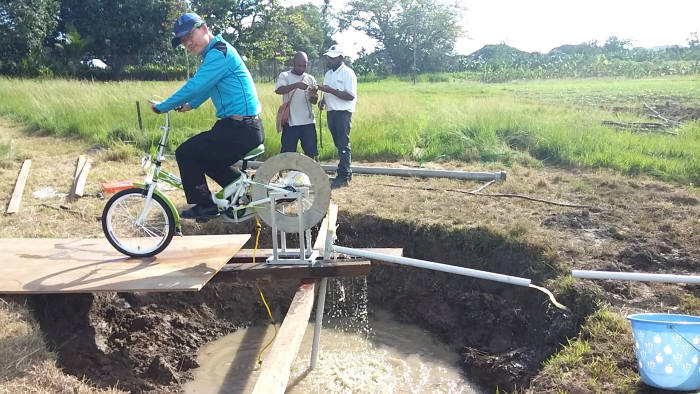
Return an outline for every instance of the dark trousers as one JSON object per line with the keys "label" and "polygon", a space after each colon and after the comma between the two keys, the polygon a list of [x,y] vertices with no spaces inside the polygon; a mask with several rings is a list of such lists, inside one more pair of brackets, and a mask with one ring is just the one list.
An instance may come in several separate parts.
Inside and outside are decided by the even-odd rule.
{"label": "dark trousers", "polygon": [[352,112],[348,111],[327,111],[327,119],[328,127],[330,131],[335,145],[338,150],[339,158],[339,162],[337,170],[337,178],[350,180],[352,173],[350,169],[351,161],[351,157],[350,136]]}
{"label": "dark trousers", "polygon": [[311,124],[292,126],[285,126],[283,129],[281,139],[281,153],[286,152],[296,152],[298,143],[300,141],[304,154],[314,159],[318,155],[317,138],[315,123],[309,123]]}
{"label": "dark trousers", "polygon": [[220,185],[225,186],[237,178],[241,174],[230,166],[240,160],[246,153],[262,143],[264,139],[264,133],[261,120],[257,118],[252,118],[241,120],[235,120],[228,117],[217,121],[211,129],[193,136],[181,144],[176,151],[176,158],[179,168],[187,201],[190,204],[211,204],[211,195],[205,179],[205,174],[210,177]]}

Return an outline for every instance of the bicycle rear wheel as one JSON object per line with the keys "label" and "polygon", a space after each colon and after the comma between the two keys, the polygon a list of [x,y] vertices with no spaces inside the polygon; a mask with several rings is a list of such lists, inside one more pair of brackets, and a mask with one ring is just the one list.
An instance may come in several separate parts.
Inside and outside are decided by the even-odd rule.
{"label": "bicycle rear wheel", "polygon": [[[254,182],[251,194],[254,202],[268,197],[271,190],[267,185],[283,188],[292,191],[308,191],[308,197],[302,200],[303,219],[302,224],[303,230],[309,229],[321,221],[326,214],[330,200],[330,183],[328,177],[319,164],[307,156],[293,152],[289,152],[276,155],[266,160],[255,173]],[[298,204],[296,200],[290,201],[278,201],[275,208],[275,222],[279,230],[288,233],[294,233],[299,231]],[[257,212],[266,224],[271,225],[272,214],[268,204],[257,208]]]}
{"label": "bicycle rear wheel", "polygon": [[175,231],[175,224],[174,215],[166,203],[160,196],[153,194],[149,208],[144,217],[142,223],[137,223],[137,219],[141,213],[146,202],[147,189],[132,188],[118,192],[108,201],[103,211],[102,220],[103,231],[110,244],[122,253],[134,257],[144,257],[156,255],[166,248],[171,241]]}

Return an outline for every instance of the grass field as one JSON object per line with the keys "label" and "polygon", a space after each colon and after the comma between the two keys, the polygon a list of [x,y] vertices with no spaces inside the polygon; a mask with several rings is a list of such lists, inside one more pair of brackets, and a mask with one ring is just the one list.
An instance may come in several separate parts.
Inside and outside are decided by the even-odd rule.
{"label": "grass field", "polygon": [[[442,160],[502,162],[506,166],[516,162],[530,166],[551,165],[612,168],[627,174],[650,174],[661,179],[696,184],[700,183],[700,120],[687,121],[675,130],[679,135],[619,131],[600,124],[604,120],[623,122],[650,122],[641,113],[644,104],[676,106],[700,111],[700,76],[649,80],[607,79],[524,81],[505,84],[483,84],[472,82],[409,83],[396,80],[363,83],[359,86],[357,111],[354,115],[351,139],[354,158],[364,160],[404,160],[425,161]],[[165,98],[181,84],[176,82],[127,82],[99,83],[58,80],[21,80],[0,78],[0,114],[22,122],[31,131],[41,130],[63,136],[77,136],[101,147],[122,140],[145,150],[159,134],[157,127],[163,118],[150,112],[147,98]],[[169,145],[171,150],[190,135],[209,128],[213,121],[213,110],[208,102],[200,110],[171,116],[174,129]],[[273,84],[258,84],[263,110],[268,155],[279,152],[280,142],[274,130],[274,117],[280,98],[273,93]],[[332,159],[336,153],[328,130],[324,127],[321,160]],[[136,100],[140,101],[144,132],[139,130],[136,113]]]}

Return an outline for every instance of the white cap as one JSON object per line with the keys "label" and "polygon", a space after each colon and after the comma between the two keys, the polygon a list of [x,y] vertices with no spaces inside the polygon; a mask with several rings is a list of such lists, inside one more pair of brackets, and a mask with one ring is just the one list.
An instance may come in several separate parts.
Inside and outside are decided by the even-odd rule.
{"label": "white cap", "polygon": [[333,44],[324,55],[333,58],[335,58],[339,56],[344,56],[344,54],[342,50],[338,44]]}

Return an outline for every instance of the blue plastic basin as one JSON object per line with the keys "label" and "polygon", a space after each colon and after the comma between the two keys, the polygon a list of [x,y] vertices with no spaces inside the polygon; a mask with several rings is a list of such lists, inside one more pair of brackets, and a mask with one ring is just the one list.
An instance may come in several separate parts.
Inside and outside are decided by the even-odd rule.
{"label": "blue plastic basin", "polygon": [[639,372],[644,383],[651,386],[669,390],[700,390],[700,317],[687,315],[648,313],[628,315],[632,329]]}

